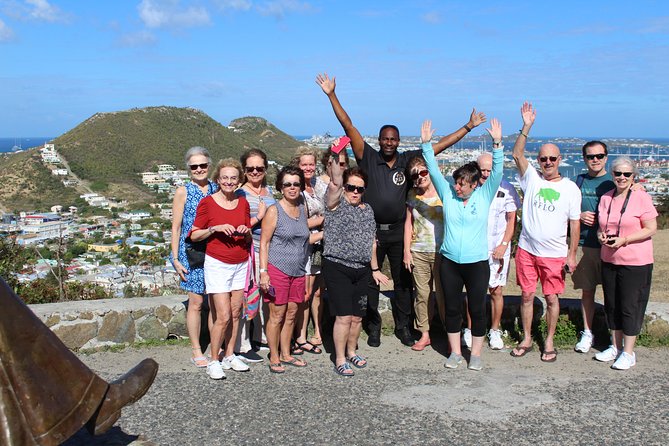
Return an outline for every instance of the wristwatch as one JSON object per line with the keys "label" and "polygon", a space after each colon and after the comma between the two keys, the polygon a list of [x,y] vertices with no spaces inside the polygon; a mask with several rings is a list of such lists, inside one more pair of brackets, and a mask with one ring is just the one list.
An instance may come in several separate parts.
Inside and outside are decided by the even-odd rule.
{"label": "wristwatch", "polygon": [[503,241],[501,243],[502,246],[508,246],[509,244],[509,242]]}

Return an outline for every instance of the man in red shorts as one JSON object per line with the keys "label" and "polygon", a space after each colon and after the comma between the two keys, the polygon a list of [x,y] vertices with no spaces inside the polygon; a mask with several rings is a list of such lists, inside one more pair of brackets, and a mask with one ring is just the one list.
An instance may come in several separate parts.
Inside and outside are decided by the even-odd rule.
{"label": "man in red shorts", "polygon": [[[526,102],[521,109],[523,125],[514,147],[513,156],[519,172],[520,184],[524,194],[522,213],[522,228],[516,255],[516,269],[517,281],[522,291],[521,315],[524,338],[510,354],[515,357],[520,357],[532,350],[531,327],[533,316],[533,305],[537,281],[540,280],[547,305],[546,320],[548,329],[541,360],[545,362],[554,362],[557,358],[557,352],[552,343],[560,311],[558,296],[564,292],[565,284],[565,271],[572,272],[576,266],[576,255],[580,234],[581,192],[574,182],[561,176],[558,169],[561,157],[559,148],[553,144],[545,144],[540,148],[537,160],[541,170],[541,174],[531,167],[525,155],[525,147],[528,135],[536,116],[536,112],[532,105]],[[570,241],[567,247],[567,228],[569,224]]]}

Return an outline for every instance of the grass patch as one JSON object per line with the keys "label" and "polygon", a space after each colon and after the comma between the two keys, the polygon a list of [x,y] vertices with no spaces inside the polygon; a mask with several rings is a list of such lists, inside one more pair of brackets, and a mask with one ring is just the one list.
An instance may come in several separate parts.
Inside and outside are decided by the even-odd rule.
{"label": "grass patch", "polygon": [[138,349],[143,348],[167,346],[189,346],[191,341],[187,338],[179,338],[175,339],[171,339],[161,340],[157,339],[153,340],[147,340],[126,344],[120,344],[95,347],[97,348],[83,349],[79,350],[80,354],[88,355],[101,352],[110,352],[114,353],[123,351],[127,348],[136,348]]}

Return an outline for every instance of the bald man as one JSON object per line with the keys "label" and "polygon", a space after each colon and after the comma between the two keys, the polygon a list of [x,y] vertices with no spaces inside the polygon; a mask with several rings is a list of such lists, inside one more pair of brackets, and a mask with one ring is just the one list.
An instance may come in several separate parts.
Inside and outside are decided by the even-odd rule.
{"label": "bald man", "polygon": [[[563,294],[565,285],[565,271],[570,272],[577,268],[576,255],[580,236],[581,192],[574,182],[561,176],[558,169],[561,160],[560,149],[555,144],[544,144],[540,149],[537,158],[541,173],[530,166],[525,154],[526,141],[537,114],[530,103],[525,102],[521,109],[523,125],[513,149],[513,157],[519,172],[519,181],[524,194],[522,213],[522,227],[516,255],[516,273],[522,296],[521,315],[524,338],[510,354],[515,357],[521,357],[532,350],[531,327],[533,316],[533,302],[535,295],[537,281],[540,281],[547,306],[546,319],[548,330],[541,359],[545,362],[554,362],[557,358],[557,351],[554,347],[553,340],[559,314],[559,295]],[[567,245],[567,230],[568,226],[570,239]]]}

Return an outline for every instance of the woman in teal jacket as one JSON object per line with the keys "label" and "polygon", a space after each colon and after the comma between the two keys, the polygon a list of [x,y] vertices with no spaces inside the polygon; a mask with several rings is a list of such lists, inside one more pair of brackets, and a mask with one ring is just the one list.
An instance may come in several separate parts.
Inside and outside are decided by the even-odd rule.
{"label": "woman in teal jacket", "polygon": [[445,304],[446,326],[451,352],[445,364],[446,368],[456,368],[463,360],[460,344],[460,332],[462,324],[462,288],[465,287],[468,300],[468,309],[472,319],[472,345],[470,361],[468,367],[473,370],[482,370],[481,353],[486,326],[485,300],[490,271],[488,266],[487,227],[489,208],[502,179],[503,161],[502,130],[498,119],[492,119],[491,128],[487,130],[493,141],[493,163],[491,175],[483,186],[478,186],[481,172],[476,162],[471,162],[459,168],[453,173],[454,185],[449,184],[439,170],[430,141],[434,132],[431,128],[431,121],[424,121],[421,131],[422,150],[431,179],[443,204],[444,228],[444,239],[440,249],[441,258],[440,274]]}

